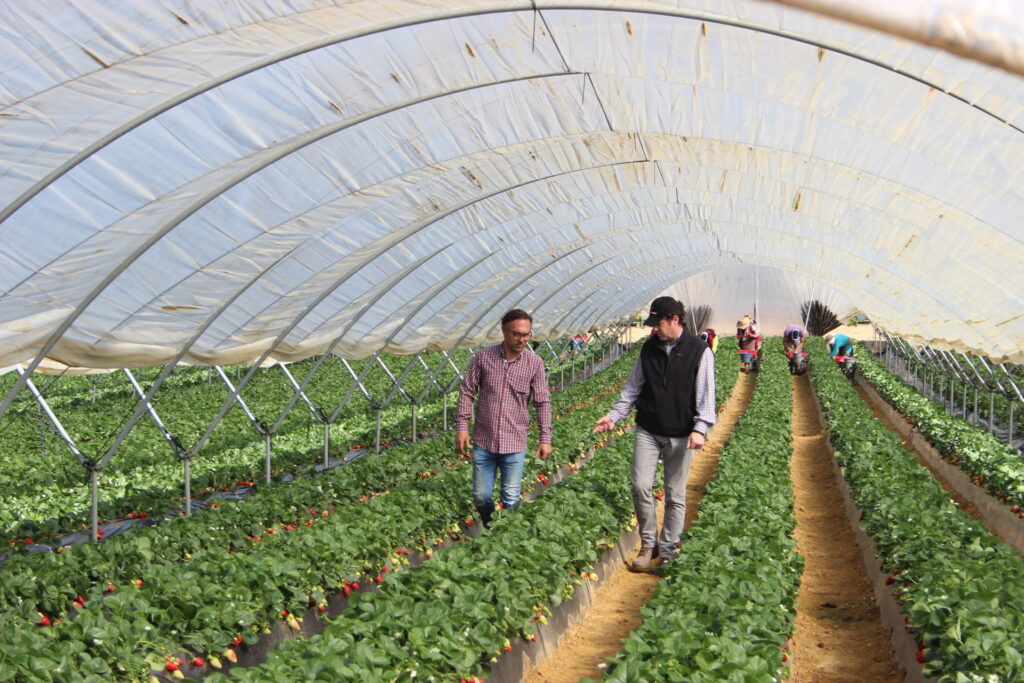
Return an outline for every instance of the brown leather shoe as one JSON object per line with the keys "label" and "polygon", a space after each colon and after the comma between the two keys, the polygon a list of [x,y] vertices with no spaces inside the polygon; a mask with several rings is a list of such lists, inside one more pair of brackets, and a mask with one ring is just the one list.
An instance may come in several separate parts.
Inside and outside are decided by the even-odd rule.
{"label": "brown leather shoe", "polygon": [[651,568],[654,557],[655,548],[649,547],[642,547],[638,554],[631,564],[631,568],[636,571],[645,571]]}

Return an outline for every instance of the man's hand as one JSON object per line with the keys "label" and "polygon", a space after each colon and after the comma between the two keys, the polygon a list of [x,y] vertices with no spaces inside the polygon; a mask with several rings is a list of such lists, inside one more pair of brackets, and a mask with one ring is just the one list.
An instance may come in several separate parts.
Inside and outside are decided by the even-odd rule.
{"label": "man's hand", "polygon": [[604,416],[597,420],[595,427],[592,431],[592,433],[601,433],[609,431],[614,428],[615,423],[609,416]]}
{"label": "man's hand", "polygon": [[455,437],[455,448],[458,454],[463,456],[468,453],[470,446],[470,442],[469,433],[465,431],[457,431]]}
{"label": "man's hand", "polygon": [[703,447],[705,443],[705,435],[695,431],[692,431],[688,438],[687,448],[692,449],[699,449]]}
{"label": "man's hand", "polygon": [[536,451],[535,457],[541,460],[546,460],[552,451],[552,447],[551,444],[539,444]]}

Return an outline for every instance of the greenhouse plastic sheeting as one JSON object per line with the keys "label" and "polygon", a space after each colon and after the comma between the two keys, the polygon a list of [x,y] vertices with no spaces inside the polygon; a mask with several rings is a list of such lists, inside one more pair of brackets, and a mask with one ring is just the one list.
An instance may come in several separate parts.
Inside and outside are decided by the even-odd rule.
{"label": "greenhouse plastic sheeting", "polygon": [[[836,305],[838,315],[861,310],[880,326],[910,340],[1024,362],[1024,189],[1024,81],[1020,76],[1021,11],[1001,2],[864,3],[853,17],[844,2],[435,2],[388,0],[199,3],[159,0],[119,3],[5,2],[0,8],[0,367],[47,357],[78,367],[132,367],[177,362],[226,364],[270,356],[287,362],[331,349],[348,357],[473,345],[496,338],[499,314],[514,306],[531,310],[539,338],[598,328],[636,314],[657,294],[671,290],[727,321],[756,308],[766,331],[788,324],[806,296]],[[737,292],[748,286],[750,265],[760,272],[754,294]]]}

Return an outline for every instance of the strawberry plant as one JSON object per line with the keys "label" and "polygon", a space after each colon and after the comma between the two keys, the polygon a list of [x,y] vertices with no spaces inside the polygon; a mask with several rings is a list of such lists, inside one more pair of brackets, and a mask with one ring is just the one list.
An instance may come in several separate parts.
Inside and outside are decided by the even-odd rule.
{"label": "strawberry plant", "polygon": [[[184,518],[97,545],[76,546],[60,554],[20,555],[10,561],[12,581],[2,586],[11,607],[0,614],[0,632],[24,634],[29,628],[30,605],[54,616],[67,610],[72,596],[84,595],[62,629],[0,655],[16,671],[29,660],[49,657],[57,670],[68,676],[81,671],[74,653],[89,637],[89,629],[101,624],[106,636],[92,650],[117,675],[137,675],[183,649],[212,656],[240,630],[250,633],[268,628],[281,613],[304,609],[309,600],[322,601],[326,591],[349,592],[351,579],[397,558],[394,547],[426,544],[426,540],[444,536],[469,512],[468,466],[445,458],[452,450],[446,439],[396,448],[386,456],[364,459],[320,477],[268,490],[245,501],[224,504],[215,512]],[[618,360],[608,371],[556,395],[555,413],[566,415],[556,422],[555,443],[575,443],[569,433],[588,432],[594,420],[613,398],[613,390],[636,356]],[[577,455],[561,445],[547,462],[531,460],[531,468],[545,472]],[[110,586],[125,583],[136,588],[110,592]],[[358,494],[353,484],[384,495]],[[50,580],[41,583],[34,577],[41,572]],[[589,392],[605,398],[596,404]],[[333,503],[348,500],[344,509]]]}
{"label": "strawberry plant", "polygon": [[775,681],[785,677],[782,647],[791,634],[803,560],[791,535],[795,526],[789,468],[791,453],[791,381],[779,339],[766,339],[756,388],[745,414],[739,419],[727,444],[723,447],[716,477],[708,484],[698,519],[686,534],[679,558],[665,566],[665,578],[643,612],[644,622],[626,641],[623,650],[612,661],[606,681],[707,681],[716,680]]}
{"label": "strawberry plant", "polygon": [[944,681],[1015,680],[1021,678],[1024,655],[1020,635],[1024,630],[1024,564],[1016,551],[991,535],[981,523],[970,519],[951,499],[926,469],[919,465],[916,454],[902,447],[900,438],[882,425],[860,398],[851,384],[825,356],[824,343],[812,338],[806,343],[816,364],[812,379],[828,422],[830,438],[857,506],[863,511],[862,528],[875,542],[882,567],[893,579],[890,585],[907,618],[907,625],[918,642],[926,676],[934,676]]}
{"label": "strawberry plant", "polygon": [[1020,468],[1021,455],[1018,450],[1002,442],[987,430],[960,417],[949,415],[941,404],[924,396],[892,374],[878,361],[862,350],[859,366],[863,375],[887,402],[912,422],[915,426],[948,461],[962,469],[970,478],[1009,507],[1024,508],[1024,469]]}

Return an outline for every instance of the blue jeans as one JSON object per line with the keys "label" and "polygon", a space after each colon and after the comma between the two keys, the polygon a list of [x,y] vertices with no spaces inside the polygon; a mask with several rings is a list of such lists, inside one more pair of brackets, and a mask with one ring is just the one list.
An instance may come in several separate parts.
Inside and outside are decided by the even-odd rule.
{"label": "blue jeans", "polygon": [[497,470],[501,470],[501,502],[506,509],[519,502],[526,451],[506,454],[493,453],[474,444],[472,451],[473,469],[473,484],[472,495],[474,504],[485,526],[489,524],[495,507],[493,493]]}
{"label": "blue jeans", "polygon": [[[694,450],[686,448],[688,437],[670,437],[655,435],[638,425],[635,430],[634,449],[631,473],[631,484],[634,506],[638,521],[642,547],[657,548],[657,556],[667,560],[674,558],[677,551],[676,546],[684,529],[687,481]],[[652,491],[660,457],[664,462],[664,474],[665,509],[660,538],[657,527],[656,508]]]}

